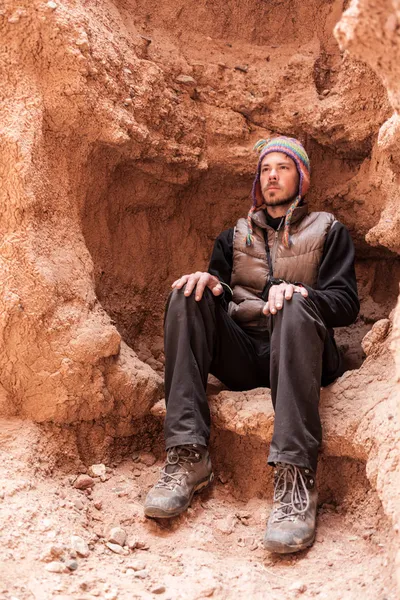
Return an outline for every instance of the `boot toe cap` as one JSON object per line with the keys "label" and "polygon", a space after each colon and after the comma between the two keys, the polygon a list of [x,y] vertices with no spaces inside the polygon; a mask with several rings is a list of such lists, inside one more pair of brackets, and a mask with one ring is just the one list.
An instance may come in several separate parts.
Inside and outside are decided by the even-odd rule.
{"label": "boot toe cap", "polygon": [[182,512],[186,507],[188,503],[188,499],[186,497],[178,495],[166,489],[156,489],[149,492],[146,498],[144,506],[144,512],[146,516],[162,518],[167,518],[176,516]]}
{"label": "boot toe cap", "polygon": [[283,523],[278,527],[268,527],[264,537],[264,547],[271,552],[278,553],[287,553],[296,552],[304,549],[313,544],[315,537],[315,530],[312,530],[308,527],[297,525],[293,528],[293,523]]}

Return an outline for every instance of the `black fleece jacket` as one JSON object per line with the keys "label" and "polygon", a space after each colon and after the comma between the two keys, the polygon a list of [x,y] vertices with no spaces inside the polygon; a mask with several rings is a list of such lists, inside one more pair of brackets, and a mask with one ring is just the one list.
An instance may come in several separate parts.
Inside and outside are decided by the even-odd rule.
{"label": "black fleece jacket", "polygon": [[[316,305],[325,323],[328,328],[347,326],[355,321],[360,308],[354,266],[354,247],[349,232],[343,224],[336,221],[328,232],[325,242],[316,285],[313,289],[307,285],[302,284],[308,291],[309,297]],[[208,269],[209,273],[217,277],[221,282],[230,286],[233,261],[233,227],[221,233],[216,239]],[[222,304],[226,307],[232,298],[228,287],[224,286],[224,294],[220,296]],[[281,222],[281,217],[274,219],[267,214],[267,223],[276,230]]]}

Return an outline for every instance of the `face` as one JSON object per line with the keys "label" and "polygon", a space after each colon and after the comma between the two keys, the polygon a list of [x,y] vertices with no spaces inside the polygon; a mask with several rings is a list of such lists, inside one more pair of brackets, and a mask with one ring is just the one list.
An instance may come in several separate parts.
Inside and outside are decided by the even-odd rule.
{"label": "face", "polygon": [[260,178],[260,183],[263,196],[267,206],[279,206],[290,203],[296,195],[298,191],[299,181],[299,175],[294,161],[282,152],[272,152],[265,157],[261,163]]}

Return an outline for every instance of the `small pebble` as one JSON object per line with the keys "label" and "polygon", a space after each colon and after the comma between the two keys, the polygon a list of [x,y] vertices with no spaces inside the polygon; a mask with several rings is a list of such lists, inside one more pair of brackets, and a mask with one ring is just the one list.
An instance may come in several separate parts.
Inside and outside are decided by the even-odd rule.
{"label": "small pebble", "polygon": [[101,464],[95,464],[90,466],[89,469],[89,475],[93,477],[98,477],[105,476],[106,474],[106,467],[104,464],[100,463]]}
{"label": "small pebble", "polygon": [[128,553],[128,551],[121,546],[120,545],[109,542],[106,542],[106,546],[113,552],[116,554],[123,555],[127,555]]}
{"label": "small pebble", "polygon": [[177,83],[181,83],[187,85],[196,85],[197,82],[196,81],[193,77],[186,75],[182,74],[175,78]]}
{"label": "small pebble", "polygon": [[73,571],[77,570],[78,566],[78,564],[76,560],[70,560],[65,563],[65,564],[67,568],[71,571]]}
{"label": "small pebble", "polygon": [[66,571],[66,567],[64,563],[56,561],[49,562],[51,563],[46,564],[45,569],[50,572],[57,573],[62,573]]}
{"label": "small pebble", "polygon": [[79,499],[74,500],[74,504],[75,508],[79,510],[83,510],[84,508],[84,504],[81,499],[77,498]]}
{"label": "small pebble", "polygon": [[156,458],[152,453],[142,453],[140,456],[140,462],[149,467],[154,465],[155,464],[157,459]]}
{"label": "small pebble", "polygon": [[166,590],[165,586],[161,585],[160,585],[151,589],[151,593],[158,594],[163,594]]}
{"label": "small pebble", "polygon": [[149,550],[149,546],[146,542],[142,541],[137,541],[136,544],[136,548],[139,549],[145,550]]}
{"label": "small pebble", "polygon": [[102,508],[102,501],[96,501],[94,502],[94,506],[97,510],[101,510]]}
{"label": "small pebble", "polygon": [[111,530],[108,537],[108,541],[114,544],[116,544],[123,547],[125,545],[126,539],[126,533],[122,528],[118,527],[115,527],[111,529]]}
{"label": "small pebble", "polygon": [[73,487],[77,489],[84,490],[93,487],[95,482],[94,482],[93,478],[88,475],[84,474],[80,474],[76,479],[73,484]]}
{"label": "small pebble", "polygon": [[131,569],[135,571],[142,571],[146,569],[146,565],[143,561],[138,559],[139,560],[134,560],[129,562],[126,566],[127,569]]}
{"label": "small pebble", "polygon": [[235,70],[240,71],[246,73],[248,72],[248,66],[246,65],[238,65],[234,67]]}
{"label": "small pebble", "polygon": [[147,550],[149,549],[149,545],[146,542],[138,540],[135,538],[130,538],[127,542],[127,546],[132,550],[136,549]]}
{"label": "small pebble", "polygon": [[144,579],[148,577],[149,575],[148,571],[146,570],[139,570],[141,571],[137,571],[134,573],[134,577],[141,579]]}
{"label": "small pebble", "polygon": [[71,539],[71,545],[72,549],[76,551],[79,556],[85,557],[89,556],[90,551],[88,545],[85,540],[84,540],[80,537],[72,534]]}
{"label": "small pebble", "polygon": [[227,535],[230,535],[234,530],[237,520],[236,522],[236,517],[233,515],[229,515],[229,516],[223,519],[218,520],[215,524],[215,528],[221,532]]}

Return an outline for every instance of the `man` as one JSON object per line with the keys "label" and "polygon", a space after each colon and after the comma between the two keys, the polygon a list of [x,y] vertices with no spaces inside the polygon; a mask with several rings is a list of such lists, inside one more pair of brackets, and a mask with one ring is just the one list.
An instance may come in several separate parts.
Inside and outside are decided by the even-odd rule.
{"label": "man", "polygon": [[167,462],[156,485],[150,491],[145,502],[145,514],[150,517],[164,518],[178,515],[189,506],[194,493],[207,486],[213,478],[208,450],[210,415],[206,394],[207,375],[211,372],[232,390],[245,390],[262,386],[270,387],[275,414],[274,431],[267,462],[276,468],[273,506],[264,539],[264,546],[272,552],[287,553],[301,550],[311,545],[315,538],[317,495],[315,479],[318,449],[322,438],[318,406],[321,386],[329,384],[343,372],[341,357],[334,340],[332,328],[349,325],[356,319],[359,308],[354,267],[354,248],[348,232],[330,213],[309,212],[304,198],[310,184],[310,166],[306,151],[298,140],[282,136],[255,144],[260,156],[252,191],[253,204],[246,219],[239,219],[235,228],[223,232],[216,240],[207,274],[198,272],[182,276],[173,283],[165,317],[165,372],[167,412],[165,423]]}

